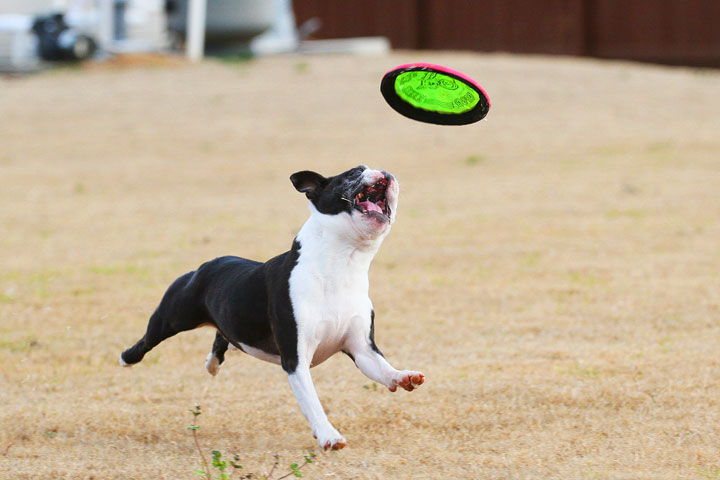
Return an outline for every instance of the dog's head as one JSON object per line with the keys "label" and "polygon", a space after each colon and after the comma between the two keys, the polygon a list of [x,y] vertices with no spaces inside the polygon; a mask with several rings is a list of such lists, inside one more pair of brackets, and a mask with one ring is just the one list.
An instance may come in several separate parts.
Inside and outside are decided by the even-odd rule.
{"label": "dog's head", "polygon": [[305,194],[311,203],[311,210],[313,214],[317,213],[327,226],[369,239],[381,237],[388,233],[396,215],[399,192],[399,185],[395,178],[387,172],[373,169],[361,165],[338,175],[328,178],[311,171],[303,171],[293,174],[290,178],[296,189]]}

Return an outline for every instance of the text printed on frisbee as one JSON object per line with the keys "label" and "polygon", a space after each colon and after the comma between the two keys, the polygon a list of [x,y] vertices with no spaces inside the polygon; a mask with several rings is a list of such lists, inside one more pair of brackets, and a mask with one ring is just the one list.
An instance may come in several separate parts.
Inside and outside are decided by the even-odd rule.
{"label": "text printed on frisbee", "polygon": [[480,100],[478,93],[471,88],[451,77],[436,72],[422,71],[410,71],[400,74],[395,80],[395,90],[398,96],[416,108],[442,113],[459,114],[472,110]]}

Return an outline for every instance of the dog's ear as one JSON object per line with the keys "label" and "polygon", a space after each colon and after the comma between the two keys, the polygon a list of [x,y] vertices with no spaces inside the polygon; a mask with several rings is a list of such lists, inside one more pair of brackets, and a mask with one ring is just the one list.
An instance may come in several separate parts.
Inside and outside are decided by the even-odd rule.
{"label": "dog's ear", "polygon": [[305,193],[308,199],[312,199],[316,198],[320,191],[327,185],[328,179],[317,173],[312,171],[300,171],[290,176],[290,179],[296,189],[300,192]]}

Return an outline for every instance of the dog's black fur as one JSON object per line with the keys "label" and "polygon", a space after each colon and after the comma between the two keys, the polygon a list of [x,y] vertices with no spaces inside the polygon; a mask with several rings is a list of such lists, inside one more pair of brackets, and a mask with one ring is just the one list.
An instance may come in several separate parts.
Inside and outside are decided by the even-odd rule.
{"label": "dog's black fur", "polygon": [[[229,342],[242,351],[241,343],[280,357],[283,369],[289,373],[294,372],[298,362],[297,349],[297,328],[288,291],[288,278],[297,261],[301,246],[296,238],[290,250],[264,263],[233,256],[224,256],[202,264],[197,270],[184,274],[171,284],[149,321],[146,333],[136,344],[123,352],[120,357],[125,364],[130,365],[140,362],[147,353],[162,341],[179,333],[207,325],[214,326],[218,331],[211,351],[222,364]],[[332,215],[351,211],[355,206],[346,199],[353,199],[361,187],[361,174],[366,167],[359,166],[339,176],[327,178],[312,171],[297,172],[290,177],[297,190],[305,194],[319,212]]]}

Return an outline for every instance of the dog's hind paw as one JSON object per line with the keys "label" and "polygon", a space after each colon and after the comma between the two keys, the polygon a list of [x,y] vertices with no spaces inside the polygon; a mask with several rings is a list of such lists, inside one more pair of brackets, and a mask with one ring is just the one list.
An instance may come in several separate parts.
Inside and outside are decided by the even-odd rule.
{"label": "dog's hind paw", "polygon": [[215,376],[218,374],[220,367],[219,359],[211,352],[206,359],[205,366],[207,370],[211,375]]}
{"label": "dog's hind paw", "polygon": [[423,373],[411,371],[400,371],[392,381],[391,385],[388,387],[391,392],[395,392],[398,386],[408,391],[412,391],[423,383],[425,378]]}
{"label": "dog's hind paw", "polygon": [[134,365],[126,363],[121,354],[119,358],[119,362],[120,366],[125,367],[131,367]]}

